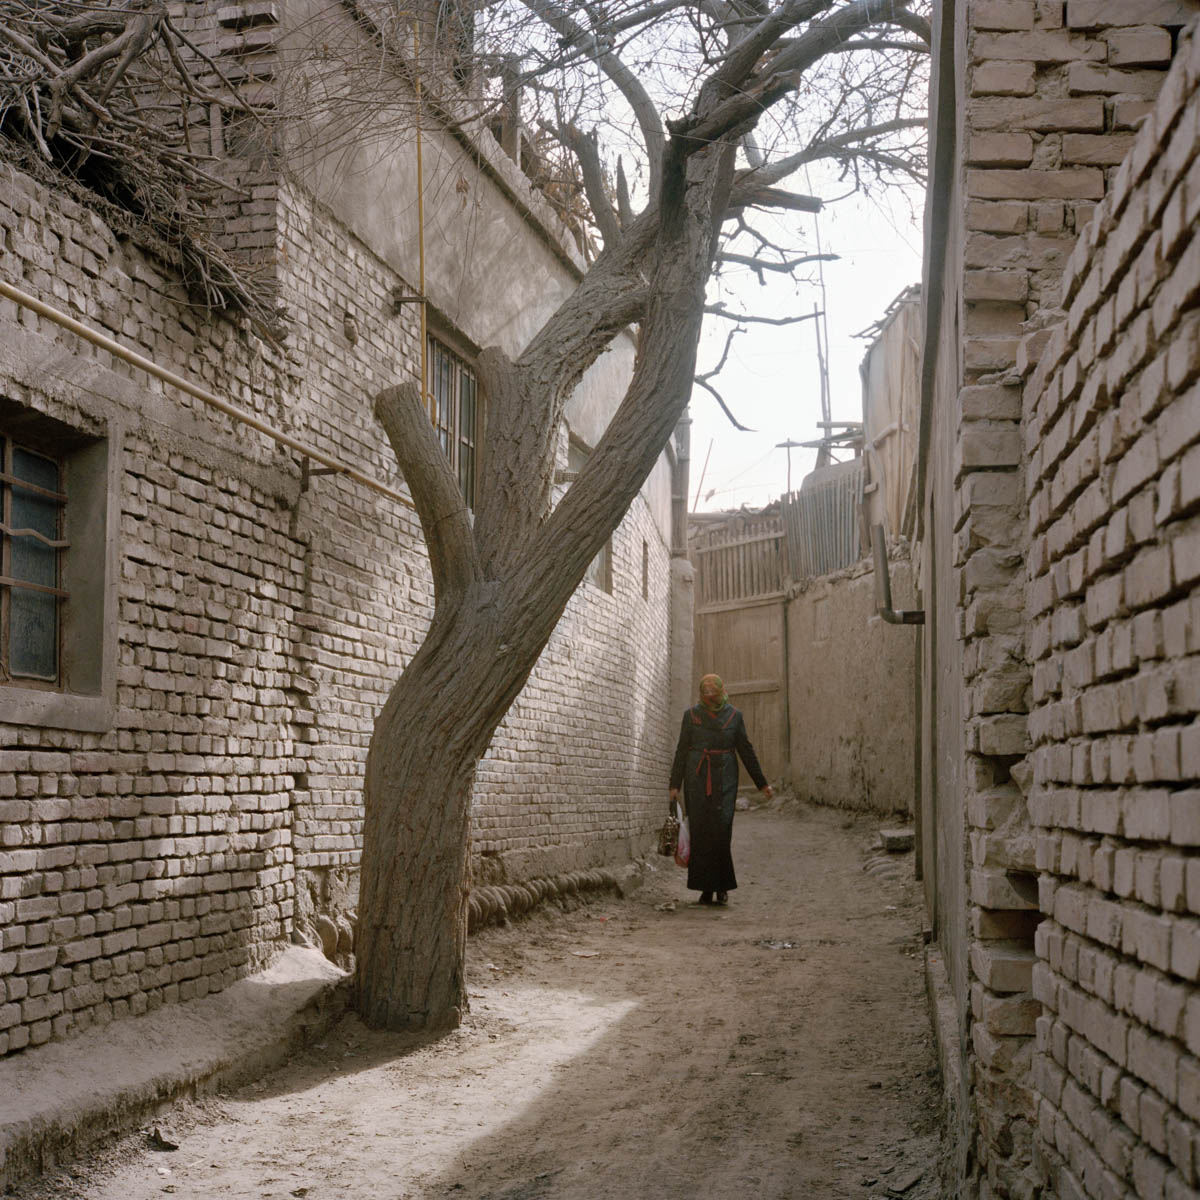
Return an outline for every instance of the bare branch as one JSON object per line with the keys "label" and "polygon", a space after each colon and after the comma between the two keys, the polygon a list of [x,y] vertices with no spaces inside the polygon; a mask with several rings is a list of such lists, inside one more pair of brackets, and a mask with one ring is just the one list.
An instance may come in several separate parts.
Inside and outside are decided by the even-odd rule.
{"label": "bare branch", "polygon": [[729,263],[747,266],[759,275],[761,284],[763,271],[770,271],[778,273],[790,273],[798,267],[811,262],[830,261],[839,261],[840,255],[832,253],[826,253],[806,255],[779,262],[773,262],[749,255],[744,255],[728,251],[720,251],[717,256],[717,261],[721,263]]}
{"label": "bare branch", "polygon": [[746,173],[736,181],[730,197],[730,210],[746,207],[776,208],[792,211],[814,213],[821,211],[823,203],[819,198],[789,192],[778,188],[758,185],[750,173]]}
{"label": "bare branch", "polygon": [[599,151],[598,138],[595,130],[585,133],[572,123],[567,122],[554,129],[544,122],[542,127],[546,129],[575,154],[580,166],[584,188],[593,217],[605,243],[610,243],[620,236],[620,226],[607,193]]}
{"label": "bare branch", "polygon": [[893,18],[893,23],[914,33],[928,46],[932,44],[932,29],[928,20],[916,13],[909,11],[896,12]]}
{"label": "bare branch", "polygon": [[527,7],[569,43],[582,42],[594,49],[597,64],[601,67],[626,99],[633,111],[641,132],[648,159],[651,195],[657,194],[661,175],[665,137],[657,109],[641,82],[623,61],[613,53],[604,51],[596,44],[594,36],[582,28],[552,0],[523,0]]}
{"label": "bare branch", "polygon": [[633,215],[627,178],[624,169],[623,159],[618,155],[617,166],[617,202],[618,216],[622,226],[627,226],[633,221]]}
{"label": "bare branch", "polygon": [[[120,229],[179,266],[188,288],[208,308],[230,305],[246,314],[262,338],[274,340],[278,323],[271,282],[248,261],[235,260],[218,239],[209,204],[218,196],[234,197],[238,190],[211,170],[207,121],[199,139],[187,104],[194,95],[238,112],[252,112],[215,64],[172,27],[164,0],[124,0],[64,17],[82,4],[47,5],[37,0],[0,0],[0,81],[11,115],[1,134],[8,155],[27,164],[28,148],[36,149],[39,178],[101,206]],[[198,70],[214,72],[230,88],[227,95],[213,96],[197,82]]]}
{"label": "bare branch", "polygon": [[926,43],[883,38],[856,38],[835,49],[830,53],[846,53],[859,52],[865,50],[877,50],[890,49],[917,54],[929,54],[929,47]]}
{"label": "bare branch", "polygon": [[722,353],[715,367],[709,371],[695,375],[693,382],[711,393],[733,426],[741,431],[754,432],[739,422],[733,415],[722,396],[710,381],[721,373],[728,358],[734,338],[739,334],[745,332],[744,326],[739,325],[729,330]]}
{"label": "bare branch", "polygon": [[805,73],[824,56],[864,29],[891,21],[895,14],[908,6],[913,0],[854,0],[822,20],[813,22],[773,58],[765,69],[743,89],[702,115],[698,114],[668,125],[672,134],[700,146],[723,136],[730,131],[755,123],[763,112],[797,89]]}
{"label": "bare branch", "polygon": [[709,392],[716,400],[718,404],[732,425],[741,432],[755,432],[754,430],[740,423],[734,416],[721,395],[705,378],[696,377],[694,382]]}
{"label": "bare branch", "polygon": [[782,317],[771,317],[752,314],[741,314],[730,311],[722,301],[704,306],[704,310],[706,314],[720,317],[732,321],[780,326],[790,325],[813,319],[818,314],[812,313]]}
{"label": "bare branch", "polygon": [[789,176],[804,165],[855,147],[873,138],[908,129],[924,129],[927,125],[926,118],[899,118],[892,121],[850,130],[842,134],[815,140],[803,150],[756,169],[752,168],[739,173],[735,188],[757,181],[763,184],[773,184]]}
{"label": "bare branch", "polygon": [[724,64],[710,77],[715,89],[726,94],[740,88],[757,66],[762,55],[778,43],[784,33],[832,6],[832,0],[788,0],[770,13],[752,30],[736,43],[727,55]]}
{"label": "bare branch", "polygon": [[744,327],[739,325],[728,331],[722,353],[715,367],[711,370],[695,376],[695,382],[703,382],[711,379],[718,375],[723,368],[730,352],[734,338],[745,331]]}
{"label": "bare branch", "polygon": [[479,574],[468,509],[455,476],[420,397],[420,388],[410,381],[378,393],[373,409],[386,433],[410,492],[424,531],[434,582],[436,607],[455,604]]}

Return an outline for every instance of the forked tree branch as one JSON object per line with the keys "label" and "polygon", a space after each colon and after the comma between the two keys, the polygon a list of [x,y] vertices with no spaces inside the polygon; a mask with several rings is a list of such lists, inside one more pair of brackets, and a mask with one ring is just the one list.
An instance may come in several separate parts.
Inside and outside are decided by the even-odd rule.
{"label": "forked tree branch", "polygon": [[[892,22],[896,13],[905,9],[914,0],[855,0],[823,19],[814,21],[766,64],[742,89],[702,116],[698,114],[671,124],[671,132],[703,144],[756,121],[762,113],[799,87],[804,74],[823,57],[862,30],[874,25]],[[769,15],[764,25],[773,20]]]}
{"label": "forked tree branch", "polygon": [[812,262],[838,261],[841,256],[831,253],[825,253],[805,255],[776,262],[768,260],[752,255],[745,255],[729,251],[721,251],[717,256],[717,262],[746,266],[758,276],[760,284],[764,283],[763,272],[769,271],[774,273],[789,274],[799,267]]}
{"label": "forked tree branch", "polygon": [[710,371],[696,374],[693,382],[708,391],[714,398],[733,426],[740,431],[754,432],[739,422],[733,415],[723,397],[710,381],[721,373],[729,356],[734,338],[739,334],[745,332],[744,326],[738,325],[728,331],[722,353],[717,363]]}
{"label": "forked tree branch", "polygon": [[812,313],[783,317],[771,317],[753,314],[742,314],[734,312],[728,309],[722,301],[704,306],[704,313],[741,323],[750,323],[782,326],[794,324],[813,319],[818,314]]}
{"label": "forked tree branch", "polygon": [[848,152],[854,153],[861,144],[869,139],[908,129],[923,129],[927,127],[926,118],[899,118],[892,121],[850,130],[844,133],[815,141],[803,150],[757,168],[752,168],[739,172],[736,189],[753,186],[756,182],[761,185],[770,185],[788,177],[805,164]]}
{"label": "forked tree branch", "polygon": [[453,608],[480,574],[472,533],[469,511],[453,471],[422,401],[417,383],[408,382],[378,393],[373,408],[392,446],[399,468],[410,490],[426,540],[435,590],[435,610]]}

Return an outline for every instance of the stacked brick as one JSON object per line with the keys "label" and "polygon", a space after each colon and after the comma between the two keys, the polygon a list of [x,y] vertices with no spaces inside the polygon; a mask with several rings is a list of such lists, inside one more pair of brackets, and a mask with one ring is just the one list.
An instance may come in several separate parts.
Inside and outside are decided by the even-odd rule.
{"label": "stacked brick", "polygon": [[[100,732],[0,723],[0,1055],[218,989],[257,969],[320,914],[342,920],[353,906],[361,844],[363,767],[375,713],[424,634],[432,607],[431,581],[415,514],[338,476],[304,478],[297,457],[190,398],[176,395],[12,303],[0,302],[0,412],[54,419],[88,436],[107,435],[118,513],[115,718]],[[6,167],[0,175],[0,269],[5,277],[112,337],[393,486],[404,487],[370,408],[374,392],[414,369],[420,342],[415,310],[394,314],[391,294],[414,289],[328,212],[294,187],[275,182],[246,199],[254,238],[269,253],[281,302],[292,319],[280,349],[257,342],[235,321],[195,310],[171,269],[115,236],[95,215]],[[660,818],[674,719],[668,712],[668,556],[659,515],[640,497],[614,538],[613,594],[582,585],[479,772],[473,859],[477,878],[512,880],[604,865],[645,848]]]}
{"label": "stacked brick", "polygon": [[[1035,843],[1029,817],[1028,713],[1032,684],[1029,664],[1055,652],[1082,618],[1081,603],[1055,611],[1053,622],[1026,627],[1025,594],[1026,537],[1020,368],[1046,337],[1043,330],[1023,345],[1028,330],[1041,330],[1058,303],[1060,276],[1080,230],[1086,226],[1163,80],[1186,6],[1169,0],[973,0],[967,11],[960,187],[966,198],[963,235],[961,386],[956,461],[955,550],[962,645],[966,758],[963,785],[970,854],[969,885],[970,1038],[978,1136],[973,1152],[979,1195],[1030,1195],[1032,1142],[1038,1112],[1030,1075],[1031,1041],[1040,1009],[1031,991],[1038,909]],[[1033,562],[1045,546],[1035,539]]]}
{"label": "stacked brick", "polygon": [[[294,885],[290,827],[293,745],[279,716],[290,668],[286,635],[300,594],[301,562],[288,532],[272,447],[240,445],[214,421],[202,447],[188,447],[195,420],[181,402],[161,424],[163,398],[148,388],[136,391],[101,352],[82,349],[68,367],[43,321],[5,303],[5,399],[90,433],[121,430],[120,598],[116,720],[104,734],[4,724],[0,735],[0,1052],[15,1051],[85,1027],[219,989],[262,964],[292,927]],[[4,274],[174,369],[233,391],[245,369],[223,370],[238,355],[236,329],[215,321],[201,337],[182,291],[161,266],[122,246],[94,215],[9,170],[0,187]]]}
{"label": "stacked brick", "polygon": [[[1064,316],[1025,384],[1030,536],[1028,596],[1034,708],[1030,716],[1042,923],[1038,929],[1034,992],[1046,1011],[1038,1020],[1035,1066],[1041,1170],[1055,1196],[1196,1196],[1200,1118],[1200,791],[1200,524],[1200,43],[1185,38],[1163,87],[1067,265],[1063,280]],[[1150,46],[1153,31],[1140,30],[1117,44]]]}

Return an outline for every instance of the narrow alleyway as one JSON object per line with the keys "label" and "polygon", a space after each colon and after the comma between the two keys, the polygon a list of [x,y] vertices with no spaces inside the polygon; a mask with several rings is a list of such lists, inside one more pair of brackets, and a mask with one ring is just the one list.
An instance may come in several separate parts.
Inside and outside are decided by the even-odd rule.
{"label": "narrow alleyway", "polygon": [[94,1160],[20,1190],[19,1196],[131,1200],[162,1196],[401,1200],[449,1196],[472,1200],[693,1200],[697,1197],[937,1197],[937,1085],[922,979],[918,909],[910,853],[894,860],[870,849],[875,823],[789,802],[739,815],[735,825],[735,859],[742,885],[726,910],[695,907],[678,868],[660,859],[642,887],[623,900],[607,896],[569,914],[556,910],[472,937],[469,954],[470,1017],[460,1030],[435,1042],[370,1033],[348,1018],[318,1047],[271,1078],[236,1094],[175,1111],[156,1126],[178,1149],[153,1149],[148,1130]]}

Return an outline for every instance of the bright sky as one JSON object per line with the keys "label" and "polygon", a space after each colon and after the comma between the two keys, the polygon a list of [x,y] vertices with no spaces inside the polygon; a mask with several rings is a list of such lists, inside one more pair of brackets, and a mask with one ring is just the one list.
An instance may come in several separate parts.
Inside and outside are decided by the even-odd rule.
{"label": "bright sky", "polygon": [[[788,489],[788,451],[774,448],[781,441],[811,441],[820,435],[820,385],[813,321],[791,326],[752,325],[738,337],[717,386],[735,418],[757,432],[745,433],[734,429],[709,393],[696,387],[692,400],[690,509],[707,511],[768,504]],[[819,217],[822,248],[841,257],[824,265],[828,323],[832,420],[861,420],[861,391],[858,368],[869,342],[855,336],[883,316],[892,299],[921,276],[921,192],[917,188],[869,198],[851,197],[827,208]],[[739,280],[736,296],[728,296],[729,307],[773,315],[808,312],[821,300],[814,267],[812,284],[780,278],[763,290],[748,272]],[[698,371],[709,370],[720,357],[730,322],[709,316],[702,339]],[[794,491],[816,460],[813,449],[791,450],[791,486]],[[796,214],[806,253],[815,250],[813,216]],[[829,195],[832,190],[813,182],[815,193]]]}

